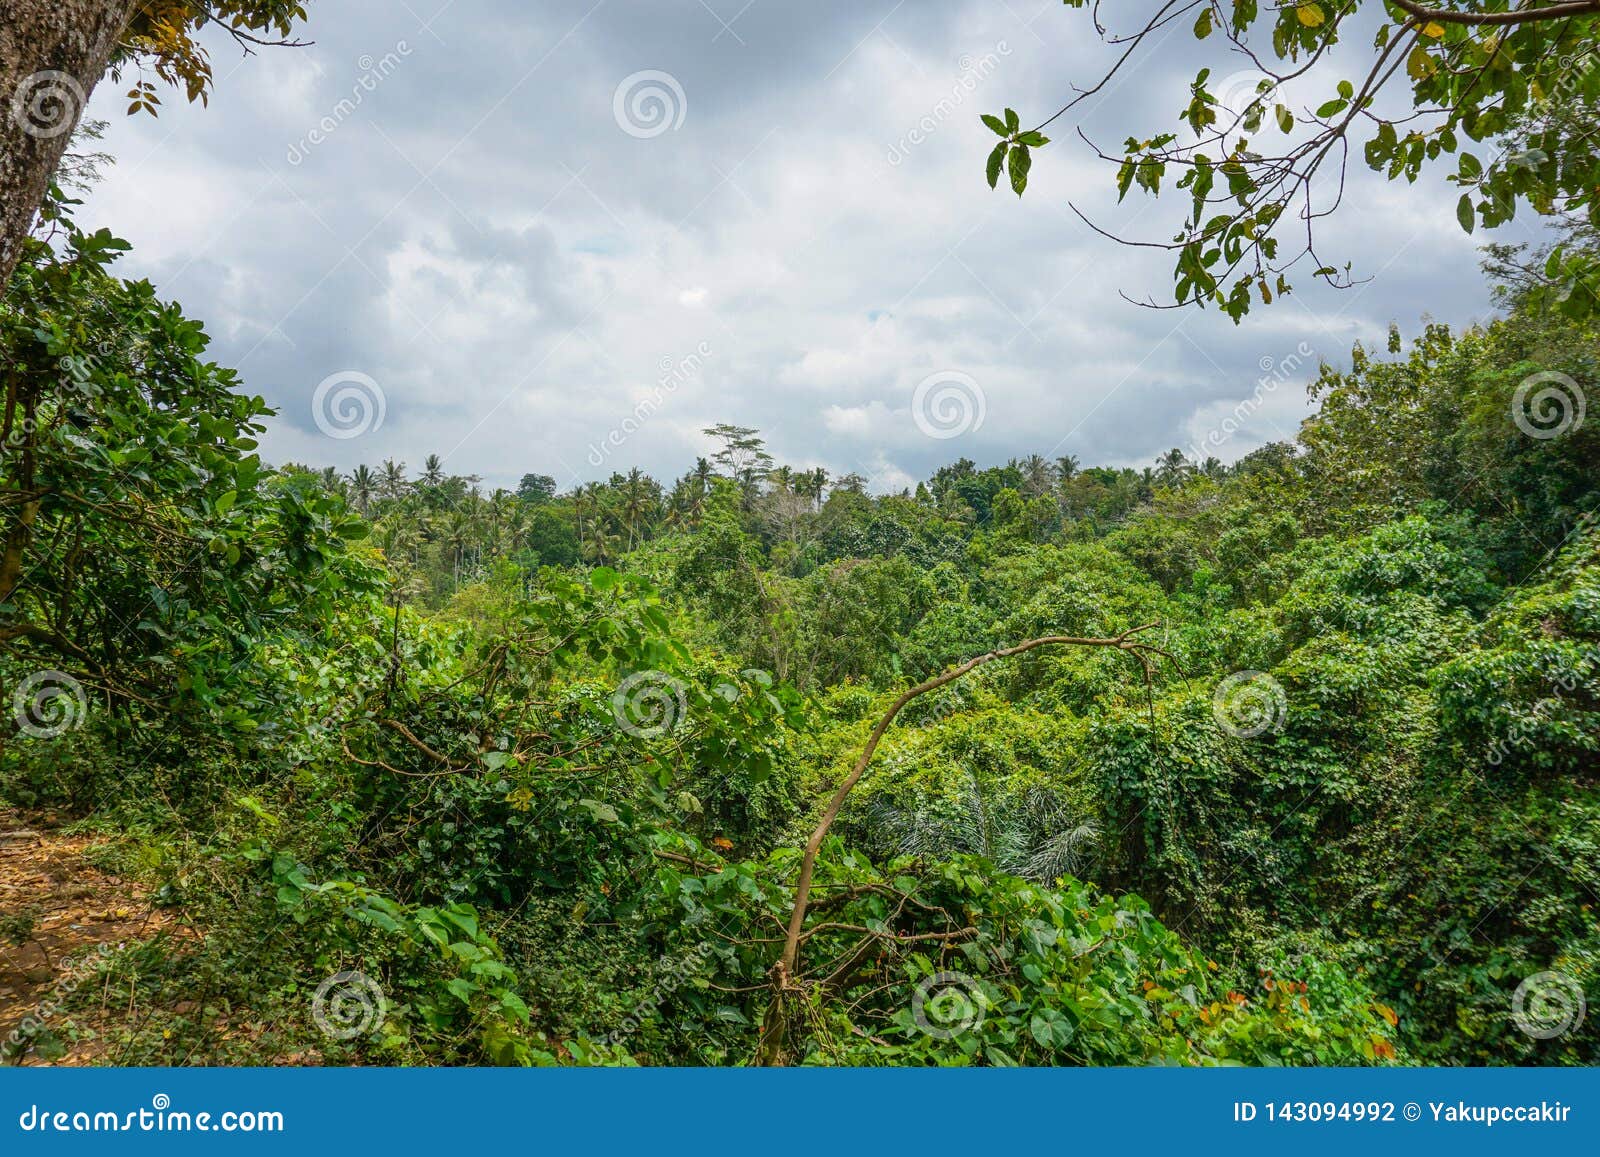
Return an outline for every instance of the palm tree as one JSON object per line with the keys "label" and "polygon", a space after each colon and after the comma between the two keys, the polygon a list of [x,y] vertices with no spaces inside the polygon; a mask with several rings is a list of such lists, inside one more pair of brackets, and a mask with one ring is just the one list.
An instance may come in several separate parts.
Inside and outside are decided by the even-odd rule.
{"label": "palm tree", "polygon": [[381,466],[378,487],[382,497],[397,501],[405,495],[409,488],[405,475],[405,462],[396,462],[392,459],[385,459]]}
{"label": "palm tree", "polygon": [[425,463],[421,481],[428,486],[438,486],[443,480],[444,476],[440,457],[436,454],[428,454],[425,459]]}
{"label": "palm tree", "polygon": [[638,468],[634,467],[629,471],[622,489],[621,515],[628,534],[628,549],[632,550],[639,539],[639,527],[646,521],[654,506],[654,496],[651,492],[656,484]]}
{"label": "palm tree", "polygon": [[376,475],[364,464],[360,464],[349,477],[351,493],[356,507],[361,514],[366,515],[377,492],[378,482]]}
{"label": "palm tree", "polygon": [[1067,481],[1076,475],[1080,468],[1080,461],[1077,455],[1062,455],[1056,459],[1056,467],[1061,481]]}
{"label": "palm tree", "polygon": [[1156,459],[1155,480],[1160,484],[1172,486],[1180,482],[1193,471],[1193,466],[1179,448],[1173,448]]}
{"label": "palm tree", "polygon": [[591,515],[588,521],[588,530],[583,539],[583,549],[587,559],[595,565],[607,566],[614,556],[614,549],[619,542],[619,538],[608,531],[603,517],[599,513],[596,505],[596,513]]}
{"label": "palm tree", "polygon": [[456,584],[459,585],[462,567],[468,550],[475,541],[478,529],[477,521],[470,510],[457,509],[450,512],[446,521],[442,540],[451,553]]}
{"label": "palm tree", "polygon": [[1052,465],[1040,454],[1031,454],[1019,464],[1023,477],[1023,491],[1029,497],[1036,497],[1049,491],[1054,483],[1054,473]]}

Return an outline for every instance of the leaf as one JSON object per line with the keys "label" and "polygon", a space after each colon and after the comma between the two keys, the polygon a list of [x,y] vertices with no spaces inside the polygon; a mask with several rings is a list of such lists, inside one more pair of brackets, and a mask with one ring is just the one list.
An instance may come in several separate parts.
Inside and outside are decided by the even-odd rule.
{"label": "leaf", "polygon": [[1193,33],[1196,38],[1202,40],[1208,37],[1212,31],[1213,10],[1207,5],[1202,11],[1194,26]]}
{"label": "leaf", "polygon": [[1317,3],[1300,4],[1296,9],[1296,15],[1301,25],[1310,28],[1315,28],[1324,24],[1326,17],[1321,5]]}
{"label": "leaf", "polygon": [[1475,216],[1470,194],[1463,194],[1458,202],[1456,211],[1458,221],[1466,233],[1473,233],[1475,225]]}
{"label": "leaf", "polygon": [[618,822],[619,818],[618,814],[613,807],[603,802],[591,799],[580,799],[578,804],[588,810],[593,818],[600,822],[613,823]]}
{"label": "leaf", "polygon": [[1020,197],[1026,188],[1031,161],[1031,154],[1026,146],[1019,145],[1012,148],[1008,155],[1008,169],[1011,186],[1016,194]]}
{"label": "leaf", "polygon": [[992,190],[996,187],[1008,147],[1007,143],[1003,141],[994,148],[988,158],[986,172],[988,183]]}
{"label": "leaf", "polygon": [[1010,131],[1000,119],[990,114],[981,114],[981,119],[984,124],[997,134],[1003,137],[1009,137]]}
{"label": "leaf", "polygon": [[1007,129],[1011,133],[1016,133],[1020,128],[1020,119],[1017,113],[1009,107],[1004,110]]}
{"label": "leaf", "polygon": [[1445,28],[1440,24],[1436,22],[1429,22],[1423,26],[1420,30],[1422,36],[1432,39],[1439,39],[1443,37],[1445,33]]}

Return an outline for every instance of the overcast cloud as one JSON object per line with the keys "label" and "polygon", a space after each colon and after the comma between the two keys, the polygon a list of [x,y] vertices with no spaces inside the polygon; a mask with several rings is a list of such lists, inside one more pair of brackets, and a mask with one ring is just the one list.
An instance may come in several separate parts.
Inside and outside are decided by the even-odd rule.
{"label": "overcast cloud", "polygon": [[[208,110],[168,93],[159,119],[124,117],[115,84],[102,84],[90,112],[112,121],[106,147],[119,158],[83,213],[135,243],[124,272],[149,277],[214,334],[213,353],[281,411],[262,447],[267,458],[341,467],[441,453],[448,469],[511,487],[524,472],[550,473],[564,487],[637,465],[666,480],[710,447],[700,428],[724,420],[761,428],[779,462],[869,474],[878,491],[908,484],[962,455],[987,465],[1030,452],[1141,466],[1168,447],[1194,445],[1255,391],[1265,366],[1284,381],[1215,452],[1227,461],[1295,430],[1318,357],[1343,363],[1354,340],[1380,345],[1391,321],[1414,334],[1423,315],[1463,325],[1488,311],[1474,243],[1454,225],[1448,186],[1391,187],[1360,174],[1320,244],[1373,282],[1342,294],[1299,277],[1295,297],[1236,326],[1214,311],[1148,311],[1116,294],[1171,299],[1168,258],[1097,238],[1067,209],[1068,198],[1109,225],[1160,239],[1177,226],[1178,200],[1116,202],[1110,174],[1065,132],[1037,155],[1027,196],[987,189],[981,167],[992,139],[977,114],[1010,105],[1033,121],[1058,107],[1072,82],[1097,78],[1108,58],[1081,14],[1054,0],[782,3],[766,0],[514,4],[504,0],[312,0],[308,48],[267,50],[243,60],[225,39],[212,43],[217,86]],[[1170,127],[1195,69],[1194,44],[1181,28],[1155,61],[1101,95],[1088,120],[1102,143]],[[329,437],[312,405],[318,384],[339,373],[366,375],[383,394],[382,422],[353,437]],[[981,403],[953,438],[911,411],[916,385],[934,373]],[[618,85],[644,71],[667,105],[617,106]]]}

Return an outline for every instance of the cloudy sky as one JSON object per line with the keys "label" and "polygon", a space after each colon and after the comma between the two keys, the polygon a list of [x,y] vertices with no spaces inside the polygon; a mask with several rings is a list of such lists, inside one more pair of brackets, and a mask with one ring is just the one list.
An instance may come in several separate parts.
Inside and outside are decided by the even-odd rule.
{"label": "cloudy sky", "polygon": [[[565,487],[635,465],[668,479],[711,447],[701,428],[722,420],[761,428],[779,462],[867,474],[877,490],[898,488],[963,455],[987,465],[1030,452],[1141,466],[1167,447],[1199,444],[1266,375],[1284,382],[1214,452],[1228,460],[1295,430],[1317,358],[1345,362],[1351,342],[1381,343],[1391,321],[1414,333],[1424,315],[1461,325],[1488,312],[1474,244],[1454,223],[1449,186],[1394,187],[1360,176],[1320,244],[1372,282],[1342,294],[1299,279],[1296,296],[1235,326],[1217,312],[1143,310],[1117,294],[1171,299],[1168,256],[1121,247],[1094,235],[1067,209],[1069,199],[1109,227],[1159,240],[1178,226],[1178,199],[1116,201],[1111,177],[1068,132],[1037,154],[1027,196],[988,189],[981,170],[992,137],[977,115],[1010,105],[1036,123],[1109,60],[1082,14],[1051,0],[834,0],[806,5],[765,0],[382,0],[312,0],[307,48],[263,50],[250,58],[214,41],[215,95],[204,110],[169,92],[159,119],[126,117],[110,81],[98,90],[90,112],[112,122],[105,145],[118,159],[83,214],[134,242],[124,272],[148,277],[213,332],[213,352],[281,411],[263,448],[269,460],[339,465],[442,454],[448,469],[512,487],[524,472],[550,473]],[[1085,126],[1102,144],[1170,128],[1201,58],[1183,28],[1155,56],[1094,100]]]}

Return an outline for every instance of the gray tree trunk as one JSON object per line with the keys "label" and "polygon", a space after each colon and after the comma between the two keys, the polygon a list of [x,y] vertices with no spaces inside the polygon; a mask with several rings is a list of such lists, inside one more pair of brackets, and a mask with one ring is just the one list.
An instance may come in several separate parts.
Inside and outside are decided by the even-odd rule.
{"label": "gray tree trunk", "polygon": [[0,0],[0,289],[7,285],[35,216],[90,93],[103,74],[118,37],[129,19],[137,0]]}

